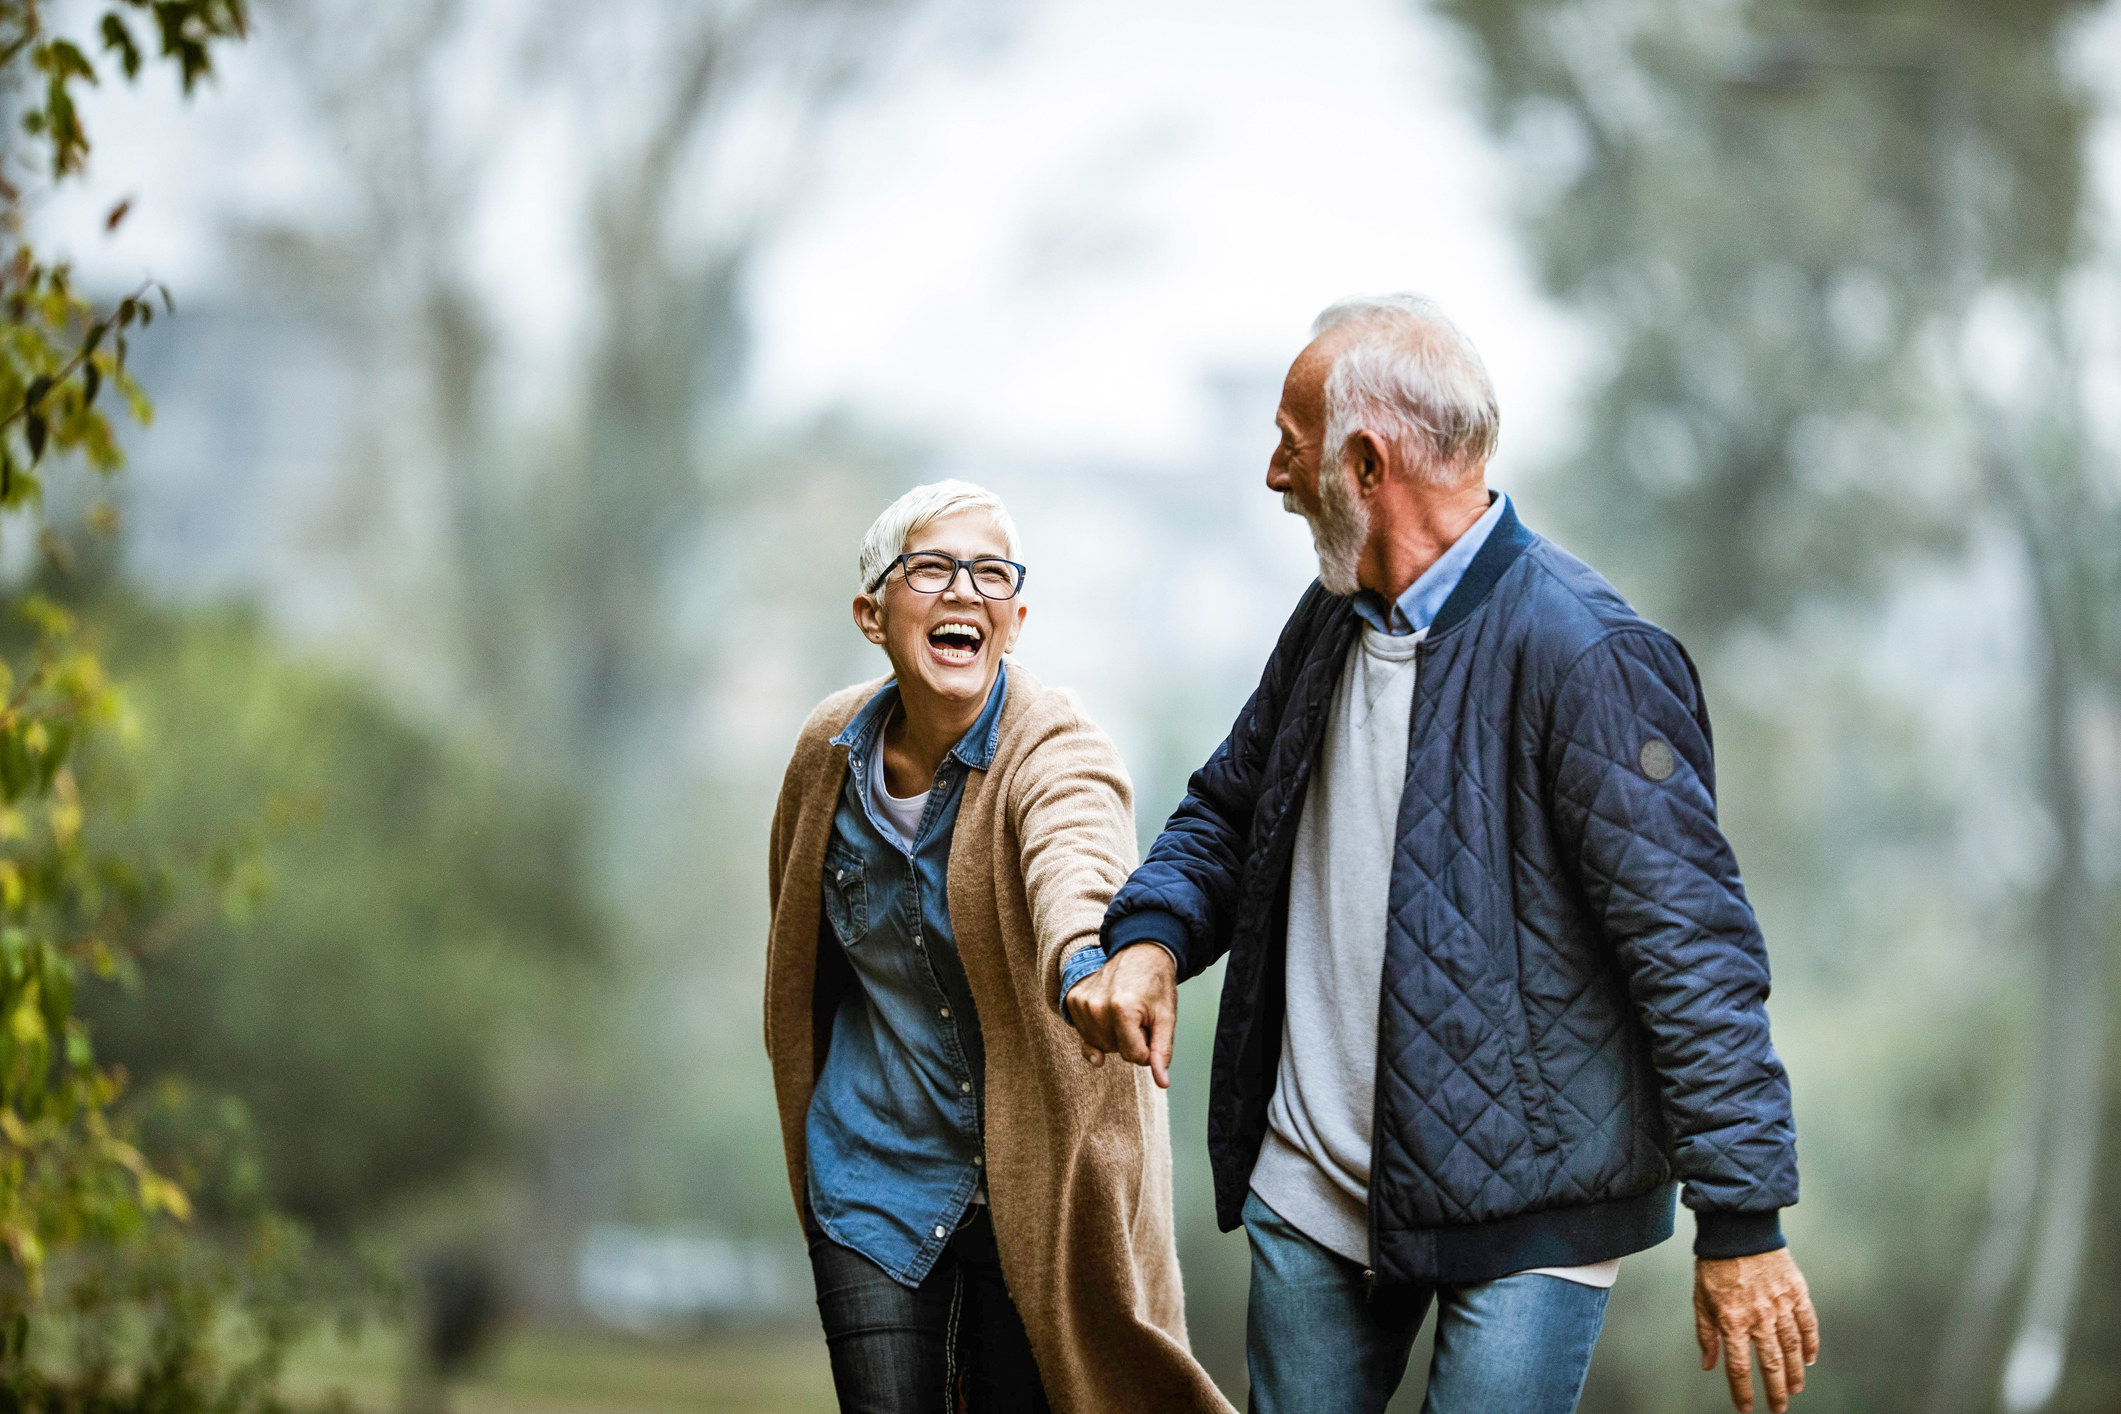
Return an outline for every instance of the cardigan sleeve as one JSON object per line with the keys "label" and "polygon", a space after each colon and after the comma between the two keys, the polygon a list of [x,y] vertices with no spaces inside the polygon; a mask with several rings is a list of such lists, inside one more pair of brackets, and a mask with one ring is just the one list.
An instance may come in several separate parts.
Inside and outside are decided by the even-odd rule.
{"label": "cardigan sleeve", "polygon": [[1096,946],[1107,905],[1135,864],[1136,852],[1131,783],[1117,751],[1103,732],[1076,713],[1050,728],[1024,762],[1012,803],[1012,820],[1019,843],[1021,871],[1038,950],[1041,988],[1048,1005],[1060,1011],[1065,962],[1079,950]]}

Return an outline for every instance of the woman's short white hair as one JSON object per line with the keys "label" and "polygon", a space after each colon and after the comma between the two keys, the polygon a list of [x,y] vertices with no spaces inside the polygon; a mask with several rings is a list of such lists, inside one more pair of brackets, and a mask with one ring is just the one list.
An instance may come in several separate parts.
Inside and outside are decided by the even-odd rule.
{"label": "woman's short white hair", "polygon": [[1004,538],[1009,558],[1021,562],[1022,554],[1017,527],[1001,499],[985,488],[960,480],[948,479],[913,488],[898,498],[881,513],[864,536],[859,553],[860,587],[865,594],[904,549],[907,538],[916,530],[938,519],[969,510],[984,510]]}
{"label": "woman's short white hair", "polygon": [[1417,293],[1347,298],[1328,307],[1313,321],[1313,338],[1332,330],[1349,329],[1349,338],[1335,358],[1325,383],[1327,466],[1338,466],[1350,436],[1363,429],[1393,441],[1410,467],[1436,482],[1456,482],[1491,458],[1499,436],[1499,412],[1492,384],[1478,351],[1434,301]]}

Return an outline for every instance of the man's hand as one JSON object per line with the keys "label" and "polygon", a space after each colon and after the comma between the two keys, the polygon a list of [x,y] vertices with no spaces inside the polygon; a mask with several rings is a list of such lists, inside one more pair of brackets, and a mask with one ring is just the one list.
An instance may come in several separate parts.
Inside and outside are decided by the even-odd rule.
{"label": "man's hand", "polygon": [[1079,982],[1066,996],[1067,1010],[1082,1041],[1085,1060],[1101,1067],[1108,1052],[1149,1068],[1158,1086],[1168,1089],[1176,1016],[1176,966],[1170,954],[1162,947],[1144,941],[1121,950],[1097,972]]}
{"label": "man's hand", "polygon": [[1758,1346],[1763,1380],[1772,1414],[1785,1414],[1790,1396],[1804,1389],[1804,1368],[1816,1361],[1819,1349],[1818,1321],[1802,1274],[1786,1248],[1757,1255],[1725,1259],[1697,1259],[1694,1306],[1697,1334],[1705,1371],[1714,1369],[1720,1347],[1725,1357],[1732,1401],[1741,1414],[1752,1411],[1752,1346]]}

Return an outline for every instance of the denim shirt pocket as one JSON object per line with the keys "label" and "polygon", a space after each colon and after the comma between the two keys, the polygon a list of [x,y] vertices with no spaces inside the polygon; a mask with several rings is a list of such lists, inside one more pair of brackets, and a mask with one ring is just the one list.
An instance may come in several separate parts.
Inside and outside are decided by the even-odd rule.
{"label": "denim shirt pocket", "polygon": [[825,862],[823,881],[823,896],[826,915],[840,943],[846,947],[856,946],[868,929],[866,886],[863,867],[853,858],[828,856]]}

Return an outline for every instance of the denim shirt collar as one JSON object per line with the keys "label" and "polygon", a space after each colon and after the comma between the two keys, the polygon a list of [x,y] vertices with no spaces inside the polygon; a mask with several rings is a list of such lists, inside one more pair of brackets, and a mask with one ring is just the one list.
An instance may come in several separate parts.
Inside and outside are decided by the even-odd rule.
{"label": "denim shirt collar", "polygon": [[[1006,689],[1007,666],[1005,661],[998,669],[996,679],[979,717],[948,753],[970,770],[988,770],[997,751]],[[865,761],[874,748],[876,738],[900,699],[899,687],[895,679],[878,691],[830,743],[849,748],[851,759]]]}
{"label": "denim shirt collar", "polygon": [[1429,628],[1508,509],[1508,497],[1501,492],[1493,492],[1487,511],[1388,607],[1380,594],[1370,590],[1359,591],[1352,600],[1355,611],[1370,627],[1397,637]]}

